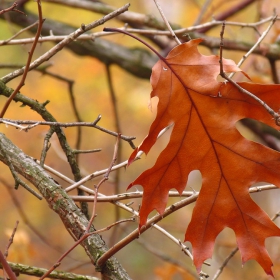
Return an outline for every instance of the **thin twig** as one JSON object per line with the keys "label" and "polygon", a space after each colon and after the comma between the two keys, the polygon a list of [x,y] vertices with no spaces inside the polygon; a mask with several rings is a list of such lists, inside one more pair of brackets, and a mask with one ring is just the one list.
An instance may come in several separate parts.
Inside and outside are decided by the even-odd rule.
{"label": "thin twig", "polygon": [[115,32],[124,34],[129,36],[142,43],[142,44],[146,46],[156,54],[162,61],[166,61],[166,59],[154,48],[146,42],[140,38],[131,34],[125,30],[120,29],[116,28],[104,28],[103,31],[106,32]]}
{"label": "thin twig", "polygon": [[[272,18],[271,22],[267,28],[262,34],[254,45],[242,58],[237,65],[239,68],[243,63],[249,56],[249,55],[253,53],[253,52],[260,44],[267,35],[270,30],[276,21],[277,17],[277,15],[276,15]],[[229,75],[228,76],[229,80],[230,79],[234,76],[235,72],[234,72]]]}
{"label": "thin twig", "polygon": [[[116,244],[100,257],[97,262],[97,266],[101,266],[112,256],[135,239],[139,237],[139,235],[146,231],[147,230],[165,217],[178,210],[179,209],[196,201],[198,194],[193,194],[192,196],[184,199],[176,203],[175,203],[166,209],[162,215],[157,214],[152,218],[147,221],[146,225],[140,228],[135,230],[119,242]],[[188,254],[192,259],[192,257],[191,253],[190,256],[188,250]],[[175,241],[179,242],[177,239]]]}
{"label": "thin twig", "polygon": [[[86,176],[82,179],[80,181],[76,182],[72,185],[66,188],[65,189],[66,192],[68,192],[78,187],[79,187],[86,182],[92,180],[92,179],[104,174],[106,174],[106,173],[108,169],[106,169],[99,171],[95,171],[95,172],[90,174]],[[116,169],[122,168],[127,166],[128,162],[127,160],[119,164],[112,167],[111,171],[118,170]],[[138,158],[139,154],[137,157]]]}
{"label": "thin twig", "polygon": [[[81,35],[86,32],[98,26],[103,24],[107,21],[113,18],[126,11],[130,5],[131,4],[127,4],[105,16],[103,18],[93,22],[87,25],[82,25],[80,28],[73,32],[68,35],[65,39],[61,41],[55,46],[48,51],[37,59],[32,63],[30,64],[29,69],[30,70],[34,69],[40,65],[44,62],[48,60],[61,50],[67,45],[75,40]],[[1,78],[4,83],[6,83],[15,78],[23,74],[25,70],[25,68],[21,68]]]}
{"label": "thin twig", "polygon": [[[98,176],[105,174],[107,171],[107,169],[99,171],[97,171],[88,175],[79,181],[72,185],[66,188],[65,191],[68,192],[80,186],[84,183]],[[114,166],[112,169],[112,171],[124,167],[126,167],[128,163],[128,160]],[[158,139],[167,131],[174,125],[172,124],[162,130],[159,134],[157,138]],[[139,159],[143,153],[142,151],[139,151],[136,156],[134,160],[135,161]]]}
{"label": "thin twig", "polygon": [[[0,42],[0,46],[3,45],[5,45],[10,44],[10,43],[13,39],[17,37],[21,34],[36,26],[37,24],[38,26],[39,21],[37,21],[32,24],[28,26],[27,27],[22,29],[16,33],[8,39],[1,41]],[[36,41],[36,37],[34,37],[33,39],[32,37],[32,42],[29,43],[34,43],[35,39]],[[39,43],[40,37],[39,40],[37,39]],[[20,38],[19,40],[21,40]]]}
{"label": "thin twig", "polygon": [[98,184],[95,188],[95,194],[94,198],[92,215],[87,227],[85,233],[88,233],[92,225],[94,219],[96,215],[96,207],[97,203],[98,191],[100,187],[103,183],[109,179],[109,174],[110,174],[115,163],[117,159],[119,142],[120,137],[120,133],[119,136],[117,138],[114,149],[113,157],[109,167],[103,178]]}
{"label": "thin twig", "polygon": [[[176,36],[182,36],[187,33],[197,31],[206,27],[213,27],[222,25],[225,21],[215,20],[202,24],[179,29],[173,30]],[[122,27],[124,28],[118,28],[125,30],[130,33],[134,33],[146,35],[165,36],[170,35],[170,31],[159,30],[155,29],[142,29],[128,28]],[[226,22],[226,26],[235,26],[245,28],[251,28],[256,29],[256,27],[264,24],[273,20],[274,16],[270,16],[259,21],[251,23],[244,23],[229,21]],[[30,38],[25,38],[13,40],[13,37],[6,40],[0,40],[0,45],[21,45],[30,44],[34,42],[34,37]],[[84,34],[79,36],[76,40],[83,40],[92,41],[96,38],[111,35],[116,33],[114,32],[95,32],[91,34]],[[50,42],[59,42],[65,39],[69,35],[50,35],[48,36],[44,36],[40,37],[38,41],[39,43]],[[23,32],[33,26],[32,25],[22,30]],[[280,20],[278,16],[275,20]],[[37,22],[33,23],[37,25]]]}
{"label": "thin twig", "polygon": [[[130,199],[141,198],[143,197],[143,193],[142,191],[138,191],[136,192],[122,193],[115,195],[99,196],[97,199],[98,202],[105,202],[120,201]],[[249,190],[250,193],[252,193],[270,190],[274,189],[278,189],[278,187],[274,185],[269,184],[267,185],[263,185],[256,187],[251,187]],[[193,191],[185,191],[180,194],[176,191],[169,191],[168,196],[171,197],[190,197],[193,193]],[[84,197],[79,196],[71,195],[73,196],[69,196],[75,201],[85,201],[90,202],[94,201],[94,199],[92,195],[88,196],[82,196]]]}
{"label": "thin twig", "polygon": [[93,204],[93,208],[92,215],[84,233],[78,241],[76,241],[74,245],[61,256],[58,260],[53,266],[53,267],[48,270],[40,279],[41,280],[48,276],[55,268],[59,266],[62,260],[75,248],[83,241],[90,236],[90,235],[99,233],[109,229],[114,226],[120,223],[130,221],[134,221],[134,217],[133,219],[127,219],[119,221],[116,222],[102,230],[98,230],[93,232],[90,232],[94,218],[96,217],[96,208],[98,192],[99,187],[108,179],[112,168],[115,163],[117,154],[119,139],[121,137],[117,137],[117,140],[115,145],[113,157],[109,167],[106,173],[103,178],[96,187],[95,194],[95,200]]}
{"label": "thin twig", "polygon": [[2,14],[13,11],[24,14],[23,12],[15,8],[18,6],[17,2],[15,2],[8,8],[4,9],[0,11],[0,15],[4,15]]}
{"label": "thin twig", "polygon": [[[108,196],[109,195],[102,195],[98,196],[98,201],[103,202],[110,202],[119,201],[127,199],[140,198],[143,196],[143,192],[138,191],[136,192],[131,192]],[[66,182],[71,184],[75,184],[77,183],[61,173],[47,165],[44,165],[44,169],[60,178]],[[252,193],[266,191],[268,190],[279,189],[278,187],[272,184],[268,184],[264,185],[256,186],[249,188],[249,192]],[[188,197],[192,195],[194,191],[185,191],[180,194],[176,191],[169,191],[169,197]],[[91,196],[80,197],[74,196],[69,196],[76,200],[84,200],[93,201],[93,197]],[[108,169],[103,170],[94,172],[93,174],[95,174],[94,178],[102,175],[106,173]],[[93,195],[95,195],[94,191],[82,185],[82,182],[78,187],[83,187],[85,191]],[[120,168],[127,165],[127,161],[125,161],[117,166]],[[39,160],[34,159],[35,162],[39,163]],[[66,188],[65,191],[70,191],[71,189]],[[115,165],[111,170],[114,170]],[[84,178],[90,176],[91,174]],[[88,181],[88,177],[86,181],[84,182]],[[75,185],[71,185],[71,187]]]}
{"label": "thin twig", "polygon": [[[117,137],[119,133],[109,130],[97,125],[101,118],[101,115],[99,115],[94,122],[77,122],[65,123],[61,122],[41,121],[36,121],[32,120],[28,121],[17,120],[5,119],[0,119],[0,123],[3,123],[7,125],[15,126],[15,127],[21,129],[19,130],[27,131],[36,126],[41,125],[51,126],[56,127],[54,126],[65,127],[73,127],[80,126],[93,127],[101,131],[113,136]],[[122,135],[119,137],[123,140],[127,141],[133,149],[135,149],[135,145],[134,145],[133,141],[136,137]],[[27,126],[21,126],[18,124],[29,125]]]}
{"label": "thin twig", "polygon": [[[267,185],[252,187],[249,190],[250,193],[258,192],[266,190],[277,189],[276,185],[271,185],[269,184]],[[163,233],[183,249],[186,250],[186,248],[181,246],[184,244],[181,243],[175,238],[167,232],[157,225],[153,225],[153,227]],[[113,203],[113,202],[118,200],[118,195],[114,196],[106,196],[99,193],[98,201],[105,201]],[[116,205],[132,213],[137,216],[138,216],[138,212],[129,207],[128,207],[124,204],[117,202],[117,204]],[[133,193],[131,198],[137,197],[141,197],[142,193],[140,192],[139,194],[135,193]],[[181,195],[184,196],[189,196],[193,195],[193,192],[185,192]],[[120,200],[125,197],[129,197],[130,193],[126,194],[121,195],[120,193]],[[70,183],[70,182],[74,182],[72,180],[64,176],[63,175],[63,179]],[[178,193],[174,192],[170,192],[171,196],[178,196]],[[92,201],[92,196],[89,200],[89,197],[84,199],[88,199],[88,201]],[[187,250],[188,251],[188,255],[191,253]],[[83,199],[82,196],[81,199]]]}
{"label": "thin twig", "polygon": [[[138,192],[124,193],[113,195],[107,195],[103,197],[99,196],[97,199],[98,202],[106,202],[119,201],[138,198],[142,198],[143,196],[143,192],[141,191],[136,191]],[[168,194],[169,197],[190,197],[193,193],[193,191],[185,191],[181,194],[175,191],[170,191]],[[71,198],[75,201],[83,201],[92,202],[94,201],[94,197],[92,195],[86,196],[80,197],[82,196],[71,195],[70,198]]]}
{"label": "thin twig", "polygon": [[[33,37],[29,38],[13,39],[12,40],[12,37],[6,40],[0,40],[0,46],[5,45],[22,45],[31,44],[33,43],[35,38]],[[69,36],[67,35],[50,35],[48,36],[43,36],[39,38],[38,43],[51,42],[59,42],[67,38]],[[76,40],[84,41],[93,41],[95,37],[107,36],[112,34],[104,32],[96,32],[96,33],[80,35]],[[36,21],[33,25],[37,24],[37,22]],[[28,26],[29,29],[32,26]]]}
{"label": "thin twig", "polygon": [[[110,65],[107,64],[105,65],[107,81],[109,90],[111,103],[113,108],[113,112],[115,125],[115,130],[119,133],[121,133],[120,116],[118,108],[117,99],[116,93],[114,88],[113,83],[112,73]],[[120,191],[120,169],[116,169],[114,180],[114,191],[117,195]],[[114,244],[116,239],[118,238],[117,233],[118,227],[114,227],[110,236],[108,245]],[[121,140],[118,145],[117,156],[117,163],[121,162],[121,159],[123,144]],[[115,221],[120,220],[121,215],[120,214],[120,209],[119,207],[115,207]]]}
{"label": "thin twig", "polygon": [[46,157],[47,153],[47,152],[50,148],[51,147],[50,140],[50,139],[54,133],[55,132],[54,127],[51,127],[46,135],[45,135],[43,148],[41,154],[40,160],[40,164],[43,168]]}
{"label": "thin twig", "polygon": [[[138,212],[129,207],[124,204],[119,202],[117,198],[117,194],[116,196],[106,196],[100,193],[98,193],[98,201],[107,201],[113,203],[119,207],[131,213],[136,216],[139,216]],[[274,189],[277,189],[277,187],[273,185],[266,185],[254,187],[251,187],[249,190],[250,193],[257,192]],[[170,238],[171,235],[159,226],[155,224],[154,223],[153,227],[161,232],[169,238]],[[55,174],[64,180],[69,183],[74,183],[74,181],[63,175],[57,172]],[[182,247],[182,243],[179,242],[176,238],[172,237],[170,239],[183,249]],[[131,198],[136,197],[141,197],[142,193],[138,194],[140,195],[138,196],[137,193],[133,193]],[[184,193],[183,192],[182,196],[187,195],[185,196],[193,195],[193,192],[186,192],[186,194]],[[46,170],[47,170],[53,173],[54,170],[49,167],[45,166]],[[129,194],[120,194],[120,199],[121,201],[122,197],[129,196]],[[172,197],[173,195],[178,197],[178,193],[174,192],[170,192]],[[190,253],[189,251],[188,254]]]}
{"label": "thin twig", "polygon": [[79,150],[73,149],[73,153],[76,154],[81,154],[94,153],[99,152],[103,149],[98,148],[98,149],[83,150]]}
{"label": "thin twig", "polygon": [[15,226],[11,235],[8,243],[6,247],[5,254],[4,252],[4,256],[7,260],[8,254],[9,249],[13,242],[14,238],[19,222],[20,221],[16,221],[16,222]]}
{"label": "thin twig", "polygon": [[[251,4],[255,2],[257,0],[245,0],[238,2],[236,5],[216,16],[216,20],[220,20],[222,21],[226,20],[226,19],[247,7]],[[210,27],[199,30],[202,33],[204,33],[210,30],[212,28]],[[211,10],[211,14],[212,16],[212,12]]]}
{"label": "thin twig", "polygon": [[[76,103],[75,98],[73,87],[74,87],[74,82],[72,81],[68,81],[68,89],[71,103],[74,114],[77,122],[82,122],[82,118],[81,117]],[[82,138],[82,130],[81,126],[77,126],[77,136],[76,140],[75,147],[76,150],[80,150]],[[77,160],[78,162],[78,158],[77,156]]]}
{"label": "thin twig", "polygon": [[280,125],[280,115],[274,111],[271,107],[262,100],[256,96],[252,93],[248,91],[243,88],[238,84],[228,77],[225,73],[223,69],[222,55],[223,53],[223,37],[225,28],[225,24],[223,24],[222,27],[220,34],[220,61],[219,59],[220,67],[220,76],[222,77],[228,81],[236,87],[240,92],[245,94],[249,96],[255,100],[263,106],[274,119],[276,124],[279,125]]}
{"label": "thin twig", "polygon": [[46,277],[50,275],[50,273],[54,271],[61,263],[62,260],[72,251],[82,242],[90,236],[94,234],[98,234],[102,232],[107,231],[113,227],[121,223],[132,221],[130,222],[134,222],[136,220],[133,218],[127,218],[129,219],[125,219],[115,222],[108,226],[99,230],[97,230],[93,232],[88,232],[81,237],[80,239],[75,242],[76,243],[62,255],[53,266],[53,267],[48,270],[40,279],[41,280],[45,279]]}
{"label": "thin twig", "polygon": [[0,250],[0,262],[8,275],[10,280],[17,280],[17,278],[15,274],[10,267],[5,258],[2,252]]}
{"label": "thin twig", "polygon": [[[132,214],[137,217],[139,216],[139,213],[135,210],[127,205],[122,203],[118,201],[114,201],[114,199],[113,199],[109,201],[109,202],[115,205]],[[67,182],[71,184],[75,183],[74,181],[64,175],[45,165],[44,164],[44,168],[48,171],[54,174],[62,179]],[[159,226],[155,224],[154,223],[153,227],[165,235],[166,235],[169,239],[171,235],[166,231]],[[172,237],[171,240],[174,242],[182,249],[182,245],[177,239]],[[99,197],[104,198],[106,199],[106,195],[103,194],[99,192],[98,195],[98,200],[99,198]],[[95,192],[91,190],[87,189],[94,195],[95,195]],[[84,187],[86,192],[87,187],[82,186],[79,187]],[[193,192],[191,192],[191,195],[193,195]],[[184,250],[187,250],[187,248],[184,248]],[[189,251],[188,254],[191,254]],[[37,160],[34,161],[38,162]]]}
{"label": "thin twig", "polygon": [[270,219],[273,221],[275,221],[278,217],[279,219],[280,213],[280,211],[279,211]]}
{"label": "thin twig", "polygon": [[32,58],[33,55],[38,42],[39,37],[40,37],[43,24],[44,20],[42,14],[41,0],[37,0],[38,15],[39,19],[38,24],[38,28],[36,33],[34,42],[33,43],[30,51],[28,57],[26,65],[23,71],[23,75],[20,82],[13,92],[7,100],[0,114],[0,118],[4,118],[3,117],[11,102],[15,96],[20,90],[24,85],[30,66]]}
{"label": "thin twig", "polygon": [[[71,190],[80,186],[84,183],[94,178],[104,174],[106,173],[108,169],[104,169],[104,170],[94,172],[94,173],[88,175],[79,181],[72,185],[66,188],[65,191],[68,192]],[[126,167],[128,163],[128,160],[125,161],[112,167],[112,171],[124,167]],[[157,138],[158,139],[165,133],[174,125],[172,124],[170,124],[170,125],[162,130],[159,134]],[[143,153],[142,151],[139,151],[136,156],[134,160],[135,161],[139,159]]]}
{"label": "thin twig", "polygon": [[[220,276],[223,271],[223,270],[226,266],[232,257],[238,252],[239,248],[237,246],[227,257],[217,271],[212,279],[213,280],[217,280],[219,276]],[[276,213],[271,219],[273,221],[275,221],[280,215],[280,211]]]}
{"label": "thin twig", "polygon": [[[96,124],[100,121],[101,117],[101,115],[99,115],[94,122],[69,122],[71,123],[45,121],[27,120],[26,121],[22,120],[16,120],[6,119],[4,118],[0,119],[0,123],[5,123],[3,124],[14,126],[19,129],[25,131],[30,129],[30,127],[19,126],[19,124],[30,125],[41,125],[50,126],[69,127],[83,126],[92,127],[96,127]],[[113,136],[117,136],[119,134],[116,132],[110,132]],[[106,130],[105,128],[101,128],[101,129]]]}
{"label": "thin twig", "polygon": [[222,273],[224,268],[226,267],[228,263],[232,258],[239,250],[237,246],[226,258],[223,263],[219,268],[214,276],[212,280],[214,280],[218,279],[218,278],[221,274]]}
{"label": "thin twig", "polygon": [[155,5],[156,5],[158,10],[160,13],[163,20],[171,34],[171,35],[178,45],[182,44],[181,43],[180,41],[177,37],[173,30],[164,14],[162,9],[157,0],[154,0]]}
{"label": "thin twig", "polygon": [[[28,275],[27,277],[29,278],[28,276],[34,276],[33,279],[38,279],[35,277],[39,277],[43,275],[47,270],[44,268],[27,265],[26,265],[19,263],[8,262],[9,265],[13,271],[21,275],[20,278],[23,278],[23,275]],[[95,277],[91,276],[78,274],[62,271],[53,271],[48,277],[50,278],[48,279],[68,280],[72,279],[87,280],[100,280],[100,278]],[[0,268],[4,267],[0,265]],[[1,280],[5,280],[2,278],[0,278]]]}
{"label": "thin twig", "polygon": [[[75,117],[77,122],[82,122],[82,119],[78,110],[74,93],[74,81],[68,79],[64,79],[64,81],[66,81],[68,85],[68,90],[70,98],[70,100],[74,114]],[[74,148],[75,146],[75,153],[73,148],[72,151],[72,152],[75,156],[77,164],[79,164],[80,153],[77,151],[81,149],[82,135],[82,128],[81,126],[77,126],[76,142]],[[88,207],[87,202],[80,202],[82,211],[85,213],[88,213]],[[78,195],[85,195],[84,191],[80,189],[78,189]]]}

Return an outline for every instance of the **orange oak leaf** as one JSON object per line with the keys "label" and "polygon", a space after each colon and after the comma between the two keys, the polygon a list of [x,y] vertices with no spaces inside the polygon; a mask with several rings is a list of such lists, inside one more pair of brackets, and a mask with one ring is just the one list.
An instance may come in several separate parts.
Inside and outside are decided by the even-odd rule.
{"label": "orange oak leaf", "polygon": [[[280,230],[250,197],[248,189],[253,184],[257,182],[268,182],[280,187],[280,153],[262,145],[243,138],[236,128],[237,121],[246,118],[256,119],[275,128],[279,128],[263,106],[251,97],[242,93],[231,83],[219,82],[216,79],[220,71],[219,56],[204,56],[199,53],[197,47],[202,39],[196,39],[174,48],[165,59],[160,60],[153,68],[151,79],[152,88],[151,97],[157,96],[159,100],[156,117],[150,128],[149,133],[139,147],[134,151],[129,160],[129,165],[133,160],[140,149],[147,154],[156,141],[159,132],[171,123],[175,124],[167,147],[162,151],[153,167],[143,172],[128,188],[134,185],[142,185],[144,191],[142,205],[140,211],[140,227],[144,225],[150,212],[155,209],[162,215],[166,206],[168,197],[168,191],[174,187],[180,194],[185,189],[189,173],[193,170],[200,170],[203,179],[202,188],[195,206],[185,237],[185,241],[191,241],[193,248],[194,263],[199,272],[204,261],[212,256],[215,239],[226,226],[234,230],[242,258],[243,263],[251,259],[257,260],[267,274],[273,275],[271,268],[272,263],[263,243],[267,237],[280,235]],[[239,83],[241,87],[251,92],[272,107],[276,112],[279,108],[280,92],[280,85],[265,85],[246,83]],[[235,72],[240,70],[232,60],[223,59],[224,72]]]}

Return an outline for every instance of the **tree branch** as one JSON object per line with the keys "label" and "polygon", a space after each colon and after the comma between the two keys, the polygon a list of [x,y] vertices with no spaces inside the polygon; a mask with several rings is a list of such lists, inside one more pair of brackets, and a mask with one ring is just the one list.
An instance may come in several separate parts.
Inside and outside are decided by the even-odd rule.
{"label": "tree branch", "polygon": [[[40,192],[48,203],[50,208],[58,214],[64,224],[65,227],[69,232],[77,241],[84,233],[88,224],[88,220],[78,207],[77,207],[73,201],[57,183],[45,172],[43,168],[39,165],[31,158],[26,155],[8,139],[4,134],[0,133],[0,138],[8,156],[9,156],[16,171],[23,176],[35,186]],[[108,249],[101,237],[97,234],[92,235],[81,244],[84,248],[92,263],[95,264],[100,255],[103,255]],[[102,273],[107,277],[111,279],[130,279],[127,273],[115,258],[113,256],[102,268]],[[7,157],[0,150],[0,159],[4,164],[8,165]],[[95,229],[92,225],[90,231],[95,231]]]}
{"label": "tree branch", "polygon": [[[12,270],[13,271],[19,274],[34,276],[40,277],[41,276],[47,271],[47,269],[31,266],[18,263],[8,262],[8,264]],[[47,277],[53,279],[80,280],[99,280],[99,278],[90,276],[81,275],[73,273],[70,273],[62,271],[54,271]],[[0,262],[0,268],[4,268],[3,267]]]}
{"label": "tree branch", "polygon": [[38,23],[38,27],[36,33],[35,38],[30,51],[28,55],[28,57],[26,65],[24,68],[23,73],[23,75],[20,82],[14,91],[7,100],[0,114],[0,118],[4,118],[3,117],[11,102],[14,97],[20,90],[24,85],[30,66],[32,58],[33,55],[38,42],[39,37],[40,37],[43,24],[44,21],[42,13],[41,1],[39,0],[37,0],[38,15],[39,17]]}
{"label": "tree branch", "polygon": [[[94,34],[88,36],[92,39],[82,42],[75,41],[65,47],[69,49],[78,55],[94,57],[106,64],[116,64],[130,73],[140,78],[150,79],[151,69],[157,60],[157,57],[144,48],[128,48],[110,41],[100,38],[93,40]],[[193,38],[202,38],[205,40],[200,44],[212,49],[219,49],[220,43],[220,39],[215,37],[205,35],[201,33],[195,32],[195,30],[200,30],[205,27],[211,27],[221,25],[222,21],[213,21],[199,26],[195,26],[178,30],[179,26],[175,27],[171,25],[176,35],[182,40],[186,40],[185,34],[188,33]],[[55,35],[68,35],[76,30],[68,25],[56,22],[48,19],[44,24],[42,31],[42,36],[49,36],[51,29]],[[267,58],[273,61],[280,59],[280,45],[276,44],[262,44],[262,46],[254,49],[253,53]],[[248,52],[255,44],[242,41],[224,39],[224,44],[223,49],[227,50],[236,51]],[[10,18],[12,22],[20,26],[25,27],[38,20],[37,16],[29,12],[25,11],[27,16],[10,14]],[[153,35],[170,35],[170,31],[159,31],[166,29],[164,22],[162,22],[162,28],[154,24],[153,28],[158,28],[158,30],[127,29],[127,31],[132,33],[136,32]],[[254,23],[239,23],[229,22],[225,24],[254,28],[259,25],[272,20],[272,17]],[[129,19],[136,24],[141,17],[141,24],[146,15],[138,15]],[[34,27],[29,30],[35,34],[36,30]],[[128,15],[127,11],[123,16]]]}
{"label": "tree branch", "polygon": [[[89,56],[94,57],[107,64],[116,64],[133,74],[141,78],[149,78],[151,73],[151,69],[157,59],[156,57],[145,50],[131,48],[127,48],[106,40],[99,38],[93,41],[85,41],[81,43],[78,41],[74,41],[69,45],[68,43],[65,47],[77,54],[83,56]],[[48,19],[44,24],[42,30],[42,35],[45,36],[50,34],[51,29],[54,34],[64,35],[68,35],[76,31],[74,28],[65,24],[59,23]],[[10,20],[14,23],[24,27],[28,26],[38,20],[37,16],[25,10],[26,16],[18,15],[16,16],[11,13]],[[1,78],[5,83],[9,80],[7,76],[5,79]],[[29,30],[34,33],[36,29],[32,28]],[[104,23],[99,21],[99,25]]]}

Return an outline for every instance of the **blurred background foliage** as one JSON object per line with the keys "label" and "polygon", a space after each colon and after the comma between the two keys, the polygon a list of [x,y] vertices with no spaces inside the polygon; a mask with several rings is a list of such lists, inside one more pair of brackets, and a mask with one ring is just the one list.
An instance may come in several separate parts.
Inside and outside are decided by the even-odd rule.
{"label": "blurred background foliage", "polygon": [[[0,248],[4,250],[17,219],[19,226],[9,253],[8,261],[49,268],[74,242],[55,213],[48,208],[45,201],[39,201],[22,188],[14,190],[12,177],[7,167],[1,164],[0,227]],[[78,56],[66,48],[49,61],[48,71],[74,81],[74,93],[77,107],[83,121],[93,121],[101,114],[100,126],[116,131],[116,127],[105,65],[96,59],[88,56]],[[116,255],[119,260],[133,279],[194,279],[195,269],[190,259],[181,252],[172,242],[155,230],[151,229]],[[156,112],[156,100],[152,101],[152,111],[148,107],[151,87],[148,80],[139,78],[114,65],[110,67],[113,85],[117,99],[116,103],[120,118],[120,132],[126,136],[136,136],[135,145],[139,145],[147,133]],[[75,119],[66,82],[33,70],[28,75],[22,94],[37,100],[41,103],[50,100],[47,108],[59,122],[71,122]],[[81,149],[103,149],[97,153],[78,155],[82,176],[108,167],[111,161],[115,142],[115,138],[93,128],[82,128],[82,136]],[[161,0],[160,4],[169,21],[188,28],[198,21],[205,0],[179,0],[175,1]],[[43,16],[47,20],[52,19],[78,28],[82,22],[86,24],[100,18],[102,15],[88,11],[68,7],[42,1]],[[0,130],[5,134],[28,155],[39,159],[43,145],[43,140],[48,130],[46,126],[38,126],[27,133],[2,124]],[[168,141],[168,134],[161,138],[148,156],[144,156],[127,169],[123,168],[118,176],[118,192],[125,192],[128,185],[145,169],[153,164],[157,156]],[[226,20],[248,23],[272,15],[275,7],[280,13],[278,0],[259,0],[254,2],[243,10],[237,12]],[[250,261],[242,268],[239,252],[224,270],[221,279],[269,279],[254,261]],[[210,267],[205,266],[203,270],[212,276],[226,257],[236,246],[234,234],[230,229],[226,229],[219,235]],[[0,77],[12,71],[6,64],[25,65],[30,45],[7,46],[1,46]],[[273,83],[269,62],[261,56],[251,55],[241,68],[250,75],[253,82]],[[98,276],[82,248],[76,248],[62,263],[59,269],[78,273]],[[180,240],[184,240],[184,233],[190,219],[193,204],[164,219],[159,224]],[[59,145],[57,139],[53,136],[46,160],[46,164],[71,178],[73,176]],[[228,1],[212,0],[199,22],[204,23],[245,0],[234,0]],[[272,216],[279,210],[279,191],[274,190],[254,195],[254,199]],[[98,203],[97,214],[94,224],[97,229],[104,227],[116,220],[116,208],[108,203]],[[256,42],[258,35],[253,29],[227,26],[225,37],[231,39],[252,43]],[[18,103],[12,103],[4,117],[12,119],[40,120],[40,116],[27,107],[23,107]],[[101,234],[105,241],[111,246],[138,226],[135,222]],[[153,0],[133,0],[129,11],[160,17]],[[274,263],[274,271],[276,279],[280,279],[279,239],[270,238],[267,244]],[[0,22],[0,40],[8,39],[22,28],[10,22],[8,13]],[[113,35],[105,38],[118,44],[128,47],[145,48],[138,42],[123,35]],[[116,172],[110,174],[110,180],[103,185],[100,191],[105,194],[116,194]],[[274,43],[280,33],[280,25],[278,21],[265,39],[265,43]],[[68,128],[64,130],[71,146],[75,146],[77,135],[77,128]],[[37,46],[34,58],[39,57],[54,45],[50,43],[42,43]],[[126,160],[132,151],[128,143],[123,142],[119,162]],[[224,56],[238,62],[245,53],[225,50]],[[240,127],[245,136],[257,141],[258,137],[246,128]],[[104,3],[117,7],[124,5],[126,1],[105,0]],[[113,19],[105,24],[106,27],[122,27],[123,23]],[[26,4],[26,9],[36,14],[36,3],[29,0]],[[215,27],[206,33],[210,36],[219,37],[220,27]],[[201,46],[200,51],[207,55],[217,51]],[[17,78],[8,83],[8,87],[15,88],[21,78]],[[98,178],[85,184],[91,188],[101,179]],[[141,201],[137,198],[132,206],[137,210]],[[24,32],[19,38],[32,37],[32,33]],[[56,177],[56,179],[64,188],[68,185]],[[22,276],[18,279],[36,279],[29,276]],[[6,99],[1,95],[0,100],[2,107]],[[120,217],[130,216],[121,210]],[[105,26],[101,26],[92,31],[101,31]],[[263,25],[259,29],[261,33],[268,25]],[[176,261],[180,266],[168,261],[168,258]],[[3,1],[7,7],[11,1]],[[240,76],[236,76],[237,80],[244,79]],[[173,198],[170,202],[180,200]]]}

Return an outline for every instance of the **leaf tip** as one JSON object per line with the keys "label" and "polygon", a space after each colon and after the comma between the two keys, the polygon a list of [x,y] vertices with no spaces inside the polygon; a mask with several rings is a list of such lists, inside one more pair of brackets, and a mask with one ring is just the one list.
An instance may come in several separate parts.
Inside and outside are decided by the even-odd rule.
{"label": "leaf tip", "polygon": [[266,274],[274,278],[275,278],[275,277],[271,268],[271,267],[268,269],[264,269]]}
{"label": "leaf tip", "polygon": [[196,267],[197,274],[199,275],[201,273],[202,269],[201,270],[202,266],[197,266],[199,267]]}
{"label": "leaf tip", "polygon": [[139,152],[139,147],[137,147],[132,153],[129,158],[128,160],[127,167],[129,167],[134,161],[136,157],[138,152]]}
{"label": "leaf tip", "polygon": [[129,184],[126,190],[130,189],[134,184],[134,182],[133,182]]}

